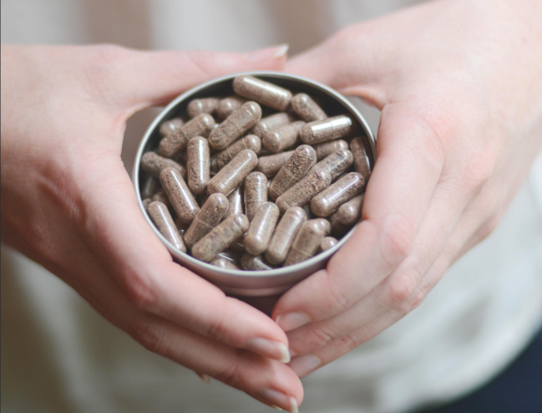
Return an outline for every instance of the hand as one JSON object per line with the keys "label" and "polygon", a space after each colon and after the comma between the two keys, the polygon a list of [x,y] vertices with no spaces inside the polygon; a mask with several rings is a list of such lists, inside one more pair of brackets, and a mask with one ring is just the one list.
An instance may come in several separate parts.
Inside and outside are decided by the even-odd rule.
{"label": "hand", "polygon": [[323,82],[345,94],[359,96],[382,111],[377,144],[378,158],[367,188],[360,224],[351,238],[330,261],[326,269],[312,275],[286,293],[275,306],[272,316],[288,334],[291,350],[296,356],[289,365],[302,377],[332,361],[378,334],[418,306],[452,263],[492,231],[527,174],[542,144],[542,3],[533,1],[443,0],[411,8],[381,19],[348,27],[321,44],[289,61],[285,70]]}
{"label": "hand", "polygon": [[3,240],[63,279],[108,320],[125,331],[147,348],[200,373],[209,375],[246,392],[261,401],[288,409],[302,400],[302,385],[294,372],[279,360],[288,356],[286,335],[271,319],[247,304],[227,296],[215,286],[172,261],[171,256],[146,223],[138,206],[132,184],[120,158],[125,122],[135,112],[146,107],[166,102],[187,89],[211,78],[236,71],[260,69],[282,69],[285,59],[284,47],[261,50],[247,55],[206,52],[139,52],[112,46],[66,47],[24,47],[2,46],[1,214]]}

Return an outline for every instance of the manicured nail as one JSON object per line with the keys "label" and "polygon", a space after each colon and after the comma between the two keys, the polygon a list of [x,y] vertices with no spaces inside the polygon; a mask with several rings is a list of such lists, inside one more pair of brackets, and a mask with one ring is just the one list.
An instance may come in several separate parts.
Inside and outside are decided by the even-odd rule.
{"label": "manicured nail", "polygon": [[209,375],[197,372],[195,372],[201,379],[205,384],[209,385],[211,380],[210,376]]}
{"label": "manicured nail", "polygon": [[289,365],[299,377],[304,377],[319,367],[322,363],[320,359],[316,356],[312,355],[304,355],[293,358]]}
{"label": "manicured nail", "polygon": [[282,314],[276,317],[276,323],[286,332],[302,326],[310,322],[311,321],[307,315],[303,313],[297,312],[292,313]]}
{"label": "manicured nail", "polygon": [[252,62],[257,62],[275,59],[285,56],[289,48],[289,44],[280,44],[282,45],[275,46],[268,48],[258,50],[247,53],[244,56],[247,61]]}
{"label": "manicured nail", "polygon": [[[262,392],[262,397],[267,400],[273,405],[277,407],[280,405],[284,406],[283,408],[292,413],[298,413],[298,408],[296,399],[294,397],[273,389],[267,389]],[[290,406],[288,408],[285,406]]]}
{"label": "manicured nail", "polygon": [[287,363],[290,361],[290,354],[288,348],[285,344],[276,341],[263,338],[253,338],[247,342],[245,348],[261,355]]}

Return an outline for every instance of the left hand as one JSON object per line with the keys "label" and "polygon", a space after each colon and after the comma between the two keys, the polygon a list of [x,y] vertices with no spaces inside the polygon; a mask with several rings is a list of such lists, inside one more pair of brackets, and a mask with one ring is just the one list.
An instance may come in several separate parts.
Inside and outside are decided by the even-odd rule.
{"label": "left hand", "polygon": [[417,307],[454,261],[491,233],[527,174],[542,145],[542,32],[539,23],[542,19],[542,4],[538,1],[441,0],[408,9],[381,19],[348,27],[322,44],[287,62],[286,71],[318,80],[345,94],[357,95],[382,110],[377,146],[378,158],[366,192],[361,222],[352,236],[330,261],[326,269],[317,272],[288,291],[275,306],[272,316],[288,335],[291,350],[296,356],[289,365],[302,377],[332,361],[378,334]]}

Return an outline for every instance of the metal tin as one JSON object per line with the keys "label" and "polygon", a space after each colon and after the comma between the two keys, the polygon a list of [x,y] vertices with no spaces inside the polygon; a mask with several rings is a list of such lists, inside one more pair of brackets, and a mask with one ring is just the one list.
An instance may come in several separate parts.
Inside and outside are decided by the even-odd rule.
{"label": "metal tin", "polygon": [[228,96],[233,94],[232,82],[235,77],[241,74],[257,77],[289,89],[293,94],[306,93],[322,102],[322,107],[329,116],[350,113],[363,129],[356,134],[365,136],[371,148],[370,158],[373,166],[376,158],[375,139],[366,121],[356,108],[342,95],[322,84],[300,76],[279,72],[255,71],[228,75],[209,81],[189,90],[172,101],[155,119],[147,130],[138,148],[133,173],[133,180],[140,208],[148,223],[170,252],[175,261],[216,285],[228,294],[244,297],[256,297],[275,296],[284,292],[303,279],[325,266],[330,258],[349,238],[355,227],[333,247],[305,261],[291,266],[265,271],[245,271],[220,268],[198,260],[191,256],[178,250],[157,231],[147,214],[141,199],[140,187],[145,175],[140,169],[140,160],[144,153],[157,147],[160,140],[159,128],[162,122],[175,118],[184,113],[189,102],[194,99],[212,96]]}

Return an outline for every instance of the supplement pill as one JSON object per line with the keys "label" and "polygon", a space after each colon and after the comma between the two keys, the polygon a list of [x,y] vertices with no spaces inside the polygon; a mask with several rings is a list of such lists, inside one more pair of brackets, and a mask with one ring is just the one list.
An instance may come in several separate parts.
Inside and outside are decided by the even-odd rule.
{"label": "supplement pill", "polygon": [[159,201],[154,201],[149,204],[147,211],[151,219],[160,233],[176,248],[183,252],[186,252],[186,247],[178,231],[166,205]]}
{"label": "supplement pill", "polygon": [[331,183],[331,175],[326,171],[316,171],[318,172],[311,173],[307,175],[295,185],[290,188],[276,199],[276,204],[283,213],[285,211],[292,206],[303,206],[309,203],[313,197],[328,187]]}
{"label": "supplement pill", "polygon": [[356,129],[356,124],[350,116],[346,115],[340,115],[334,117],[328,118],[324,120],[316,121],[307,124],[301,129],[300,136],[301,140],[305,143],[314,145],[320,143],[348,136],[354,133]]}
{"label": "supplement pill", "polygon": [[336,238],[332,237],[327,237],[323,238],[320,244],[320,247],[321,251],[325,251],[331,248],[337,244],[338,242],[338,240]]}
{"label": "supplement pill", "polygon": [[225,269],[239,270],[239,267],[238,267],[231,261],[225,258],[219,256],[209,263],[213,265],[220,268]]}
{"label": "supplement pill", "polygon": [[235,78],[233,82],[233,88],[235,93],[248,99],[253,100],[263,105],[279,111],[284,111],[289,105],[292,98],[291,92],[281,87],[254,77],[246,75],[240,75]]}
{"label": "supplement pill", "polygon": [[263,156],[258,159],[258,163],[255,170],[263,173],[268,177],[274,176],[280,169],[286,163],[293,153],[295,151],[289,151],[273,155]]}
{"label": "supplement pill", "polygon": [[192,119],[181,127],[178,132],[169,134],[160,141],[159,146],[159,154],[165,157],[170,158],[177,156],[180,152],[185,150],[188,142],[192,137],[199,136],[206,136],[213,130],[215,123],[213,118],[211,115],[203,113]]}
{"label": "supplement pill", "polygon": [[278,208],[273,202],[265,202],[259,206],[244,238],[244,245],[247,252],[254,255],[262,254],[266,249],[270,240],[280,213]]}
{"label": "supplement pill", "polygon": [[232,96],[222,99],[219,103],[216,110],[217,115],[222,119],[226,119],[229,116],[236,110],[242,106],[247,100],[236,95],[232,95]]}
{"label": "supplement pill", "polygon": [[302,225],[306,222],[307,216],[303,208],[297,207],[290,207],[284,214],[273,234],[266,251],[265,254],[266,259],[273,265],[280,265],[285,260],[294,239]]}
{"label": "supplement pill", "polygon": [[222,150],[229,146],[234,141],[240,137],[260,120],[262,114],[260,106],[254,102],[247,102],[235,111],[227,118],[215,129],[209,134],[209,143],[212,148],[216,150]]}
{"label": "supplement pill", "polygon": [[203,194],[206,190],[207,184],[210,179],[210,150],[207,139],[200,136],[198,136],[189,140],[187,147],[187,166],[188,186],[194,194]]}
{"label": "supplement pill", "polygon": [[284,266],[292,265],[306,260],[312,257],[320,246],[321,242],[324,237],[324,231],[320,223],[316,222],[313,220],[309,220],[303,224],[296,237],[292,245],[284,264]]}
{"label": "supplement pill", "polygon": [[291,106],[294,112],[302,119],[307,122],[311,122],[316,121],[323,120],[327,118],[326,114],[311,97],[303,93],[299,93],[292,98],[291,102]]}
{"label": "supplement pill", "polygon": [[257,165],[258,159],[256,154],[254,151],[246,149],[241,151],[210,180],[207,186],[207,192],[212,193],[219,192],[225,195],[227,195],[233,191]]}
{"label": "supplement pill", "polygon": [[215,193],[210,195],[198,214],[194,219],[184,236],[184,240],[187,247],[190,248],[220,223],[222,218],[228,210],[229,204],[227,197],[224,195],[219,193]]}
{"label": "supplement pill", "polygon": [[184,121],[180,118],[176,118],[168,121],[163,122],[160,127],[159,132],[162,137],[165,137],[173,133],[177,133],[184,124]]}
{"label": "supplement pill", "polygon": [[251,172],[246,178],[244,183],[245,195],[244,195],[246,215],[251,222],[259,206],[268,201],[268,181],[265,175],[260,172]]}
{"label": "supplement pill", "polygon": [[244,213],[243,207],[244,203],[242,185],[240,184],[237,188],[228,195],[229,207],[225,215],[227,217]]}
{"label": "supplement pill", "polygon": [[192,100],[187,107],[187,112],[190,117],[193,118],[203,113],[212,114],[216,109],[221,99],[214,97],[210,97],[208,98],[204,98]]}
{"label": "supplement pill", "polygon": [[339,208],[343,204],[362,192],[365,187],[365,181],[361,174],[354,172],[350,172],[342,178],[314,197],[311,202],[311,210],[316,216],[323,217],[328,216]]}
{"label": "supplement pill", "polygon": [[266,132],[263,134],[262,143],[266,150],[272,153],[277,153],[281,152],[285,149],[292,147],[298,139],[301,128],[305,125],[305,121],[297,121],[281,127],[275,130]]}
{"label": "supplement pill", "polygon": [[181,222],[188,224],[190,224],[196,215],[199,213],[200,209],[194,197],[190,191],[188,186],[180,174],[179,171],[173,168],[164,168],[160,174],[160,182]]}
{"label": "supplement pill", "polygon": [[148,207],[151,202],[152,202],[154,201],[150,198],[147,198],[143,200],[142,203],[144,210],[147,210]]}
{"label": "supplement pill", "polygon": [[153,195],[152,200],[153,201],[159,201],[165,204],[168,208],[172,208],[172,207],[167,195],[163,189],[158,191]]}
{"label": "supplement pill", "polygon": [[358,222],[361,218],[361,213],[364,197],[364,193],[353,198],[339,207],[338,212],[338,218],[340,223],[344,225],[353,225]]}
{"label": "supplement pill", "polygon": [[141,161],[141,169],[142,169],[152,176],[158,178],[162,169],[169,167],[177,169],[181,174],[185,178],[187,174],[186,168],[180,164],[171,159],[163,157],[153,152],[147,152],[142,156]]}
{"label": "supplement pill", "polygon": [[316,164],[308,173],[319,171],[326,171],[330,173],[333,181],[334,180],[351,166],[353,162],[353,157],[352,153],[348,150],[344,150],[335,152],[325,158],[321,161]]}
{"label": "supplement pill", "polygon": [[267,263],[266,263],[261,255],[253,255],[247,252],[242,256],[241,261],[241,266],[244,270],[255,271],[265,271],[274,269]]}
{"label": "supplement pill", "polygon": [[288,113],[283,112],[274,114],[262,119],[252,128],[251,132],[261,138],[264,133],[277,129],[288,124],[292,121],[292,117]]}
{"label": "supplement pill", "polygon": [[337,210],[336,212],[332,213],[328,218],[331,225],[331,232],[335,237],[340,238],[346,234],[352,227],[353,226],[342,224],[339,219],[339,214]]}
{"label": "supplement pill", "polygon": [[353,159],[354,169],[364,177],[367,182],[371,173],[370,160],[368,156],[361,137],[355,137],[350,143],[350,148],[353,155]]}
{"label": "supplement pill", "polygon": [[159,185],[159,184],[158,180],[154,177],[149,175],[143,181],[143,183],[141,189],[141,198],[144,200],[150,198],[157,192]]}
{"label": "supplement pill", "polygon": [[335,140],[316,145],[314,148],[316,150],[317,156],[318,161],[319,161],[325,158],[336,151],[346,150],[350,149],[348,143],[344,140]]}
{"label": "supplement pill", "polygon": [[219,170],[238,154],[242,150],[247,149],[251,149],[257,154],[259,154],[261,150],[261,140],[257,135],[250,134],[239,140],[235,142],[222,151],[214,155],[211,159],[211,170],[215,172]]}
{"label": "supplement pill", "polygon": [[325,236],[326,236],[330,235],[332,231],[332,227],[330,222],[327,219],[323,218],[318,218],[314,219],[314,221],[320,224],[324,230],[324,232]]}

